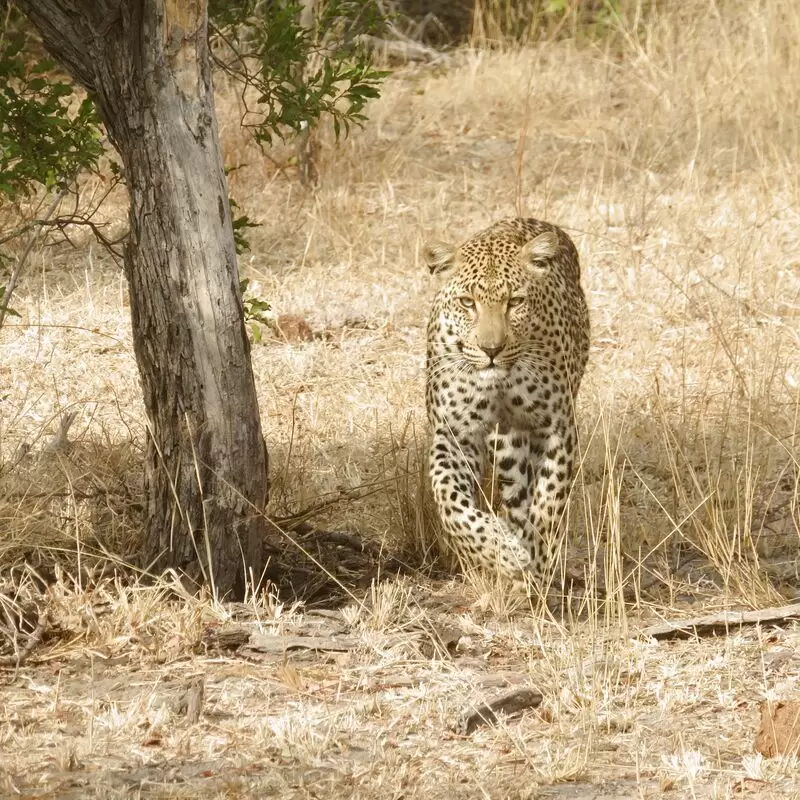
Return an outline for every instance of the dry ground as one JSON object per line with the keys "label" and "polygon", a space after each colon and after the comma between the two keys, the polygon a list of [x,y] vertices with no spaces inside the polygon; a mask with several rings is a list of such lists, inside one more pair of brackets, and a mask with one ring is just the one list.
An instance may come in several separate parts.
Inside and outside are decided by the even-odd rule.
{"label": "dry ground", "polygon": [[[52,572],[53,560],[94,564],[103,548],[123,560],[137,548],[138,455],[144,433],[123,276],[103,250],[76,232],[77,249],[43,247],[35,253],[15,302],[23,317],[0,331],[2,589],[26,612],[47,607],[46,635],[20,669],[0,672],[0,795],[36,797],[618,797],[800,797],[794,758],[763,760],[752,751],[761,699],[798,696],[800,629],[764,626],[709,639],[659,643],[636,635],[648,620],[718,608],[775,605],[797,594],[800,353],[800,7],[792,2],[690,0],[624,25],[601,46],[566,40],[523,49],[459,51],[445,66],[398,69],[364,127],[341,145],[323,142],[320,191],[305,194],[282,150],[262,156],[240,130],[236,93],[220,86],[218,110],[233,196],[259,223],[240,269],[277,313],[300,314],[318,335],[308,343],[287,342],[267,332],[252,353],[274,481],[271,513],[280,518],[332,499],[314,523],[357,534],[418,565],[436,533],[419,478],[425,436],[422,397],[425,316],[435,288],[419,260],[423,237],[460,239],[502,216],[530,213],[563,225],[579,245],[593,324],[593,350],[579,405],[583,458],[571,508],[568,562],[589,584],[588,600],[561,619],[515,605],[496,586],[416,572],[374,586],[348,571],[338,601],[297,607],[266,596],[236,608],[117,578]],[[456,727],[464,707],[515,685],[534,685],[544,696],[541,709],[464,736]],[[275,655],[218,641],[233,623],[263,633],[321,635],[330,646]],[[70,453],[44,452],[64,412],[76,412]],[[205,698],[196,720],[176,698],[202,678]],[[10,573],[36,548],[35,569],[54,579],[44,596],[28,572]],[[103,211],[112,225],[125,225],[121,196]]]}

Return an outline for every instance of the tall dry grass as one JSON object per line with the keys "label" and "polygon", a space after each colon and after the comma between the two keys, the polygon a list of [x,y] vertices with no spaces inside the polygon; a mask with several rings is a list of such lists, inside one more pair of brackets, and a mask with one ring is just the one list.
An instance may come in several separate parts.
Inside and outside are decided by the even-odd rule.
{"label": "tall dry grass", "polygon": [[[425,430],[422,396],[425,310],[435,288],[419,262],[419,243],[427,236],[460,240],[502,215],[531,214],[562,224],[579,243],[593,322],[593,352],[579,407],[583,452],[571,510],[569,559],[579,571],[606,562],[588,581],[613,582],[636,598],[652,581],[759,602],[795,576],[798,497],[798,208],[799,12],[793,3],[693,1],[679,4],[621,4],[621,14],[606,18],[603,37],[552,37],[533,46],[456,51],[447,66],[402,68],[390,78],[365,127],[338,145],[322,132],[321,189],[308,195],[298,185],[288,149],[262,154],[239,127],[242,109],[233,86],[218,86],[218,112],[233,196],[259,223],[240,269],[277,312],[302,314],[319,336],[304,345],[269,339],[254,348],[253,361],[273,467],[272,514],[286,514],[341,496],[320,520],[404,548],[428,551],[435,538],[435,515],[422,497]],[[143,419],[132,352],[124,280],[102,251],[86,239],[80,247],[39,249],[18,298],[24,320],[3,330],[3,518],[12,535],[3,546],[9,559],[22,553],[34,519],[39,550],[48,538],[116,551],[135,551],[135,521],[129,516],[113,531],[92,521],[103,518],[60,479],[42,502],[18,488],[16,456],[23,441],[36,453],[64,410],[77,410],[77,449],[143,441]],[[88,467],[80,475],[102,507],[107,496]],[[124,198],[118,197],[103,212],[112,223],[124,220]],[[68,506],[51,501],[72,491]]]}
{"label": "tall dry grass", "polygon": [[[239,267],[276,313],[301,314],[319,336],[300,344],[267,335],[252,353],[272,467],[272,515],[285,515],[331,500],[316,521],[437,563],[435,515],[425,494],[424,324],[434,287],[418,256],[425,237],[462,239],[502,215],[533,214],[563,225],[579,245],[593,325],[592,357],[579,400],[581,461],[569,511],[565,570],[586,585],[558,615],[510,597],[485,576],[470,576],[466,585],[418,575],[354,591],[339,615],[314,617],[267,596],[230,606],[166,580],[157,588],[71,569],[135,552],[141,499],[135,477],[144,430],[123,275],[92,242],[38,250],[17,299],[23,319],[0,332],[2,630],[42,596],[37,580],[9,581],[7,568],[38,552],[41,561],[71,562],[47,591],[53,633],[5,690],[0,745],[0,790],[14,795],[72,785],[85,796],[129,793],[131,779],[179,795],[382,797],[399,786],[407,797],[535,797],[549,784],[552,796],[682,797],[797,796],[795,759],[762,759],[752,747],[760,700],[796,694],[798,635],[791,627],[665,644],[633,637],[644,618],[682,613],[681,607],[764,604],[794,594],[797,585],[800,373],[800,197],[797,180],[800,7],[790,1],[652,3],[649,15],[625,14],[603,39],[557,37],[531,46],[459,50],[446,66],[403,68],[391,77],[364,130],[337,145],[324,133],[318,193],[300,190],[287,147],[262,155],[238,128],[241,109],[232,87],[218,86],[218,112],[234,198],[261,223]],[[267,661],[208,651],[208,632],[235,621],[264,633],[308,635],[335,624],[358,644],[351,652]],[[463,709],[516,682],[542,691],[542,712],[464,736],[451,730]],[[188,676],[205,675],[206,706],[193,726],[163,703]],[[51,447],[62,413],[77,412],[68,450]],[[120,197],[104,211],[116,225],[125,218]]]}

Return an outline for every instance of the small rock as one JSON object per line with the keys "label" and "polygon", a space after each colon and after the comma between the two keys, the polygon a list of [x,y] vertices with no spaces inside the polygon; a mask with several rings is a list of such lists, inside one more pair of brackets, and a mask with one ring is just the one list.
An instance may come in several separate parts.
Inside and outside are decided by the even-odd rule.
{"label": "small rock", "polygon": [[539,692],[528,688],[518,688],[504,694],[489,703],[481,703],[466,710],[455,727],[457,732],[467,736],[483,725],[496,725],[499,721],[498,713],[509,717],[517,717],[523,710],[531,708],[537,708],[541,705],[543,698]]}

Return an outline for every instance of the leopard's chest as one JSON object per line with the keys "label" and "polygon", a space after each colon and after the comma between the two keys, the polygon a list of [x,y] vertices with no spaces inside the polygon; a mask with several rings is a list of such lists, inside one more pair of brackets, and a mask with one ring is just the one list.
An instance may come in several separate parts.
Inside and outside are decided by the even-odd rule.
{"label": "leopard's chest", "polygon": [[503,433],[513,429],[534,429],[540,427],[546,420],[551,408],[552,389],[548,388],[549,378],[530,374],[530,370],[513,368],[509,371],[489,370],[474,372],[455,371],[438,376],[433,385],[429,386],[429,409],[434,417],[441,421],[456,434],[467,433],[484,434],[496,431]]}

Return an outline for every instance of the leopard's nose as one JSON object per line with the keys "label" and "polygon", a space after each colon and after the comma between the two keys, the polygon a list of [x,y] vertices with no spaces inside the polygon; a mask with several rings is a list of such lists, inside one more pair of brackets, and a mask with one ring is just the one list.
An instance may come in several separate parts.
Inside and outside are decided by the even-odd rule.
{"label": "leopard's nose", "polygon": [[482,346],[481,348],[492,361],[504,348],[502,344],[498,346]]}

